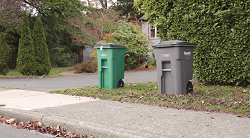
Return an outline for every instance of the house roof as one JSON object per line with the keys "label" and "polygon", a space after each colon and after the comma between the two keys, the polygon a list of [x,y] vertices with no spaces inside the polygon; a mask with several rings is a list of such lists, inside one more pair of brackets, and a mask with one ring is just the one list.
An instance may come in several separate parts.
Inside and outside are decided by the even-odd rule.
{"label": "house roof", "polygon": [[140,18],[139,17],[140,22],[142,20],[147,20],[145,15]]}

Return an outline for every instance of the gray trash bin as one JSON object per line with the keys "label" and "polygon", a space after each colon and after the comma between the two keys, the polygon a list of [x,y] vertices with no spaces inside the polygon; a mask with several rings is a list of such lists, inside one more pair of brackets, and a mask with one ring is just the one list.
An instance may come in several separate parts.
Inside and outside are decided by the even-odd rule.
{"label": "gray trash bin", "polygon": [[157,68],[157,70],[158,90],[160,94],[170,94],[177,95],[191,93],[193,90],[193,86],[191,82],[188,80],[192,80],[193,68],[193,51],[196,47],[197,46],[193,44],[186,41],[178,40],[171,40],[169,41],[164,41],[152,46],[154,49]]}

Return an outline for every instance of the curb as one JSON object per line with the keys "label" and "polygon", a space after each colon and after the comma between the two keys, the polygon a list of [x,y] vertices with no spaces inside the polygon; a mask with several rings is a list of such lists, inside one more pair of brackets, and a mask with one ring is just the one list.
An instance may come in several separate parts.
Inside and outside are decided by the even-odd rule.
{"label": "curb", "polygon": [[19,121],[36,121],[40,122],[44,126],[51,126],[56,127],[57,125],[61,125],[60,126],[61,131],[63,129],[83,135],[88,135],[88,136],[92,135],[96,138],[100,138],[98,137],[105,138],[143,138],[145,137],[137,136],[135,135],[139,133],[135,131],[131,133],[135,134],[134,135],[128,134],[124,130],[124,128],[115,128],[116,131],[108,130],[106,125],[104,124],[99,124],[95,123],[87,122],[83,120],[77,120],[60,116],[58,116],[47,114],[25,110],[15,109],[0,108],[0,116],[8,116],[12,118],[14,118]]}

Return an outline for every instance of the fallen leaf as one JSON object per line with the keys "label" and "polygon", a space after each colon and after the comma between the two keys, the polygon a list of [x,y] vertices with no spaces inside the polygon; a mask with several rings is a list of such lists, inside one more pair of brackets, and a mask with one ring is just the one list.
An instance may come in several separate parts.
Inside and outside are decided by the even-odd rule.
{"label": "fallen leaf", "polygon": [[15,118],[12,118],[7,120],[5,121],[10,124],[15,121]]}
{"label": "fallen leaf", "polygon": [[214,119],[212,116],[211,119]]}
{"label": "fallen leaf", "polygon": [[127,106],[129,107],[125,107],[128,108],[134,108],[130,106]]}
{"label": "fallen leaf", "polygon": [[56,130],[59,131],[60,131],[60,125],[57,125],[57,126]]}
{"label": "fallen leaf", "polygon": [[38,122],[38,126],[42,126],[42,123]]}
{"label": "fallen leaf", "polygon": [[243,92],[248,92],[248,90],[244,89]]}
{"label": "fallen leaf", "polygon": [[153,115],[148,115],[148,117],[153,117]]}
{"label": "fallen leaf", "polygon": [[210,112],[205,112],[206,114],[210,114]]}

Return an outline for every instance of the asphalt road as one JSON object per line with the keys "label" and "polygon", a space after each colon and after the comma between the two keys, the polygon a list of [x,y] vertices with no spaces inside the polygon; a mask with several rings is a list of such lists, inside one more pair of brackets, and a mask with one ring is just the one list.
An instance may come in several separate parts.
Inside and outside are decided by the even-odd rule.
{"label": "asphalt road", "polygon": [[[54,90],[59,90],[72,89],[81,87],[98,85],[98,74],[79,74],[67,73],[66,71],[65,75],[69,75],[66,77],[46,78],[41,78],[33,79],[35,78],[27,79],[0,79],[0,87],[19,88],[23,90],[41,91],[48,92]],[[150,70],[146,71],[126,72],[124,74],[124,80],[123,78],[124,83],[134,83],[138,82],[142,83],[152,81],[156,81],[157,79],[157,71],[155,70]]]}

